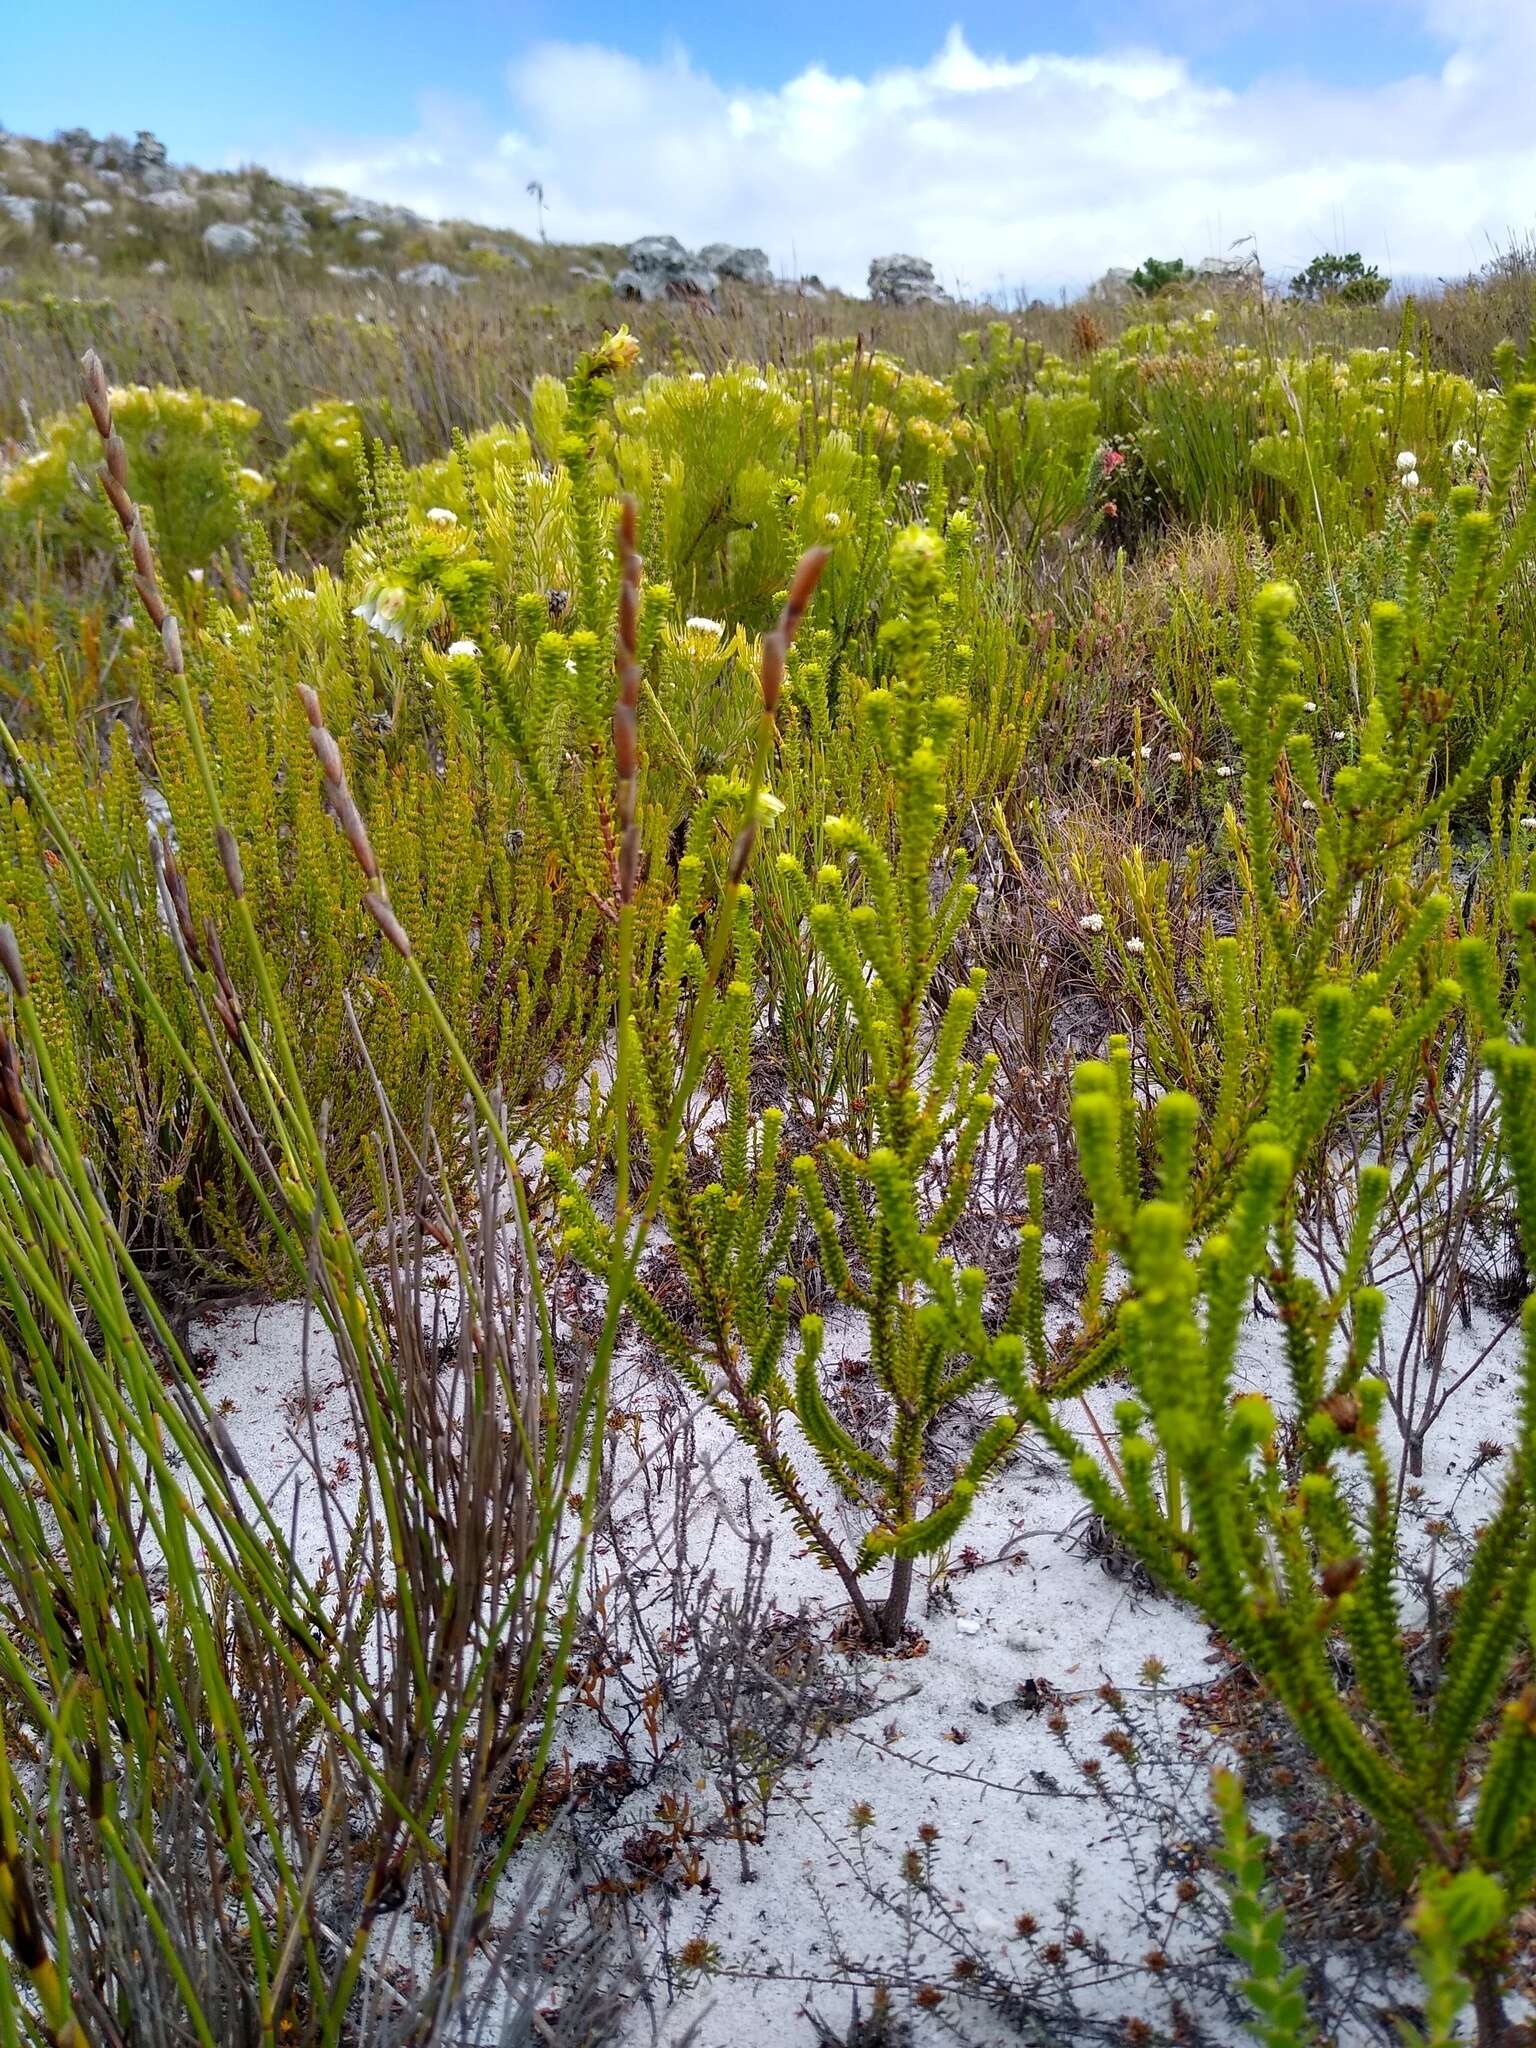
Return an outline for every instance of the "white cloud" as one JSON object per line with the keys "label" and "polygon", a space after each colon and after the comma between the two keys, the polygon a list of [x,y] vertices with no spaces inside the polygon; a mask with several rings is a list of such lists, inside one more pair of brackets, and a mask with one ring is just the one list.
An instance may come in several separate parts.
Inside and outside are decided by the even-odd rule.
{"label": "white cloud", "polygon": [[1322,247],[1350,247],[1400,273],[1462,274],[1527,227],[1536,180],[1536,133],[1528,114],[1536,70],[1536,8],[1527,0],[1422,0],[1422,18],[1453,46],[1439,71],[1361,87],[1325,86],[1289,71],[1234,90],[1202,80],[1182,58],[1154,48],[997,60],[976,52],[956,27],[929,63],[837,77],[814,64],[771,91],[724,87],[678,50],[652,63],[604,47],[542,43],[507,67],[507,120],[473,103],[424,102],[416,134],[318,150],[280,168],[438,215],[531,226],[527,181],[540,180],[552,239],[624,241],[650,231],[672,232],[690,246],[718,238],[764,246],[777,266],[860,289],[871,254],[907,248],[929,256],[946,280],[974,293],[1020,287],[1045,294],[1149,253],[1214,254],[1250,234],[1271,271],[1299,265]]}

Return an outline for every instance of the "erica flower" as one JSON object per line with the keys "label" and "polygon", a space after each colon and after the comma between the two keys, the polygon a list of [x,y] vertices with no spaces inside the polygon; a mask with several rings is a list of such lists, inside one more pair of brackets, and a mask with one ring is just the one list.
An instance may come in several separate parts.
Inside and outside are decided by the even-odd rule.
{"label": "erica flower", "polygon": [[1143,939],[1133,934],[1124,941],[1126,952],[1137,956],[1145,951]]}
{"label": "erica flower", "polygon": [[1095,912],[1085,914],[1078,919],[1078,925],[1080,930],[1086,933],[1095,934],[1102,933],[1104,929],[1104,918],[1099,914]]}
{"label": "erica flower", "polygon": [[408,604],[407,592],[400,585],[383,585],[369,591],[358,605],[352,607],[352,615],[359,617],[372,631],[397,644],[403,644],[405,637],[404,615]]}

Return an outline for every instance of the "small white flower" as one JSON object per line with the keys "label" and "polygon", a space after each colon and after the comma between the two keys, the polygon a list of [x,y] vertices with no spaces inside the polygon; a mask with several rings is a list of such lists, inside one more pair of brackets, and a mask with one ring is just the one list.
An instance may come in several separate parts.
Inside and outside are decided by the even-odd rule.
{"label": "small white flower", "polygon": [[398,644],[403,644],[405,636],[403,615],[407,602],[407,594],[401,586],[385,586],[352,608],[352,614],[362,619],[371,630]]}
{"label": "small white flower", "polygon": [[1343,741],[1347,739],[1348,734],[1346,729],[1334,729],[1332,736],[1335,741]]}
{"label": "small white flower", "polygon": [[1451,444],[1450,454],[1455,462],[1464,463],[1470,461],[1474,453],[1473,445],[1465,439],[1459,438]]}
{"label": "small white flower", "polygon": [[1396,466],[1399,474],[1404,476],[1416,470],[1417,464],[1416,454],[1411,450],[1405,450],[1399,452],[1396,458]]}
{"label": "small white flower", "polygon": [[192,568],[188,573],[190,581],[196,585],[201,585],[205,578],[205,571],[201,568]]}
{"label": "small white flower", "polygon": [[1152,751],[1150,744],[1143,744],[1139,750],[1141,760],[1150,760]]}
{"label": "small white flower", "polygon": [[1524,815],[1519,821],[1522,830],[1536,832],[1536,815]]}
{"label": "small white flower", "polygon": [[707,380],[705,373],[699,370],[695,370],[689,373],[689,380],[693,382],[706,382]]}
{"label": "small white flower", "polygon": [[1304,700],[1302,708],[1308,714],[1315,714],[1318,708],[1317,704],[1315,700]]}
{"label": "small white flower", "polygon": [[1203,325],[1214,325],[1218,316],[1215,308],[1205,308],[1198,316],[1199,323]]}
{"label": "small white flower", "polygon": [[427,522],[436,528],[445,529],[458,525],[457,515],[449,508],[438,506],[429,507],[424,515]]}
{"label": "small white flower", "polygon": [[1218,764],[1215,770],[1216,775],[1220,779],[1230,779],[1233,771],[1229,765],[1225,764]]}
{"label": "small white flower", "polygon": [[1301,809],[1305,812],[1316,812],[1316,806],[1314,802],[1309,798],[1303,797],[1301,804]]}
{"label": "small white flower", "polygon": [[1089,913],[1080,917],[1078,921],[1079,929],[1086,933],[1095,934],[1101,933],[1104,929],[1104,919],[1099,913]]}
{"label": "small white flower", "polygon": [[685,624],[687,631],[714,634],[717,638],[724,634],[724,627],[720,622],[701,615],[687,617]]}
{"label": "small white flower", "polygon": [[1139,936],[1133,935],[1124,940],[1125,950],[1129,953],[1135,955],[1141,955],[1145,949],[1143,940]]}
{"label": "small white flower", "polygon": [[1184,755],[1182,751],[1178,749],[1169,749],[1168,758],[1171,763],[1181,766],[1184,760]]}
{"label": "small white flower", "polygon": [[822,524],[828,530],[837,530],[841,525],[840,515],[834,511],[828,511],[823,515]]}
{"label": "small white flower", "polygon": [[765,788],[758,791],[756,814],[757,822],[764,827],[771,827],[786,809],[784,802],[770,791]]}
{"label": "small white flower", "polygon": [[1420,479],[1416,469],[1411,469],[1400,477],[1401,486],[1403,490],[1410,493],[1416,491],[1420,485]]}
{"label": "small white flower", "polygon": [[450,659],[458,657],[477,658],[481,651],[477,643],[471,638],[460,638],[451,643],[447,651]]}

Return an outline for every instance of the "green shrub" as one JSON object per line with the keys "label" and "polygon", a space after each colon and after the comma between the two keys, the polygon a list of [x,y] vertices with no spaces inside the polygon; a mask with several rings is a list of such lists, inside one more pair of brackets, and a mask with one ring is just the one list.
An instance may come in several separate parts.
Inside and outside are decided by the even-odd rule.
{"label": "green shrub", "polygon": [[[202,567],[237,538],[246,506],[258,505],[271,494],[272,483],[246,461],[261,416],[241,399],[212,399],[195,390],[138,386],[114,391],[114,418],[163,563],[174,582],[190,569]],[[102,452],[87,410],[84,406],[50,417],[42,427],[40,448],[0,477],[0,515],[15,531],[40,532],[47,547],[69,549],[115,547],[116,523],[94,477]]]}

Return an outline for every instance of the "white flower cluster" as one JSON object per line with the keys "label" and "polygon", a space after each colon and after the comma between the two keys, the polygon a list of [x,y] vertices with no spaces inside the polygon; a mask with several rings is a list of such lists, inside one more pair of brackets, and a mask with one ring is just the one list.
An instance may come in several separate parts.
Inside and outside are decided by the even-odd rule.
{"label": "white flower cluster", "polygon": [[367,593],[362,601],[352,608],[352,615],[361,618],[370,630],[397,644],[403,644],[405,637],[404,615],[408,602],[406,590],[398,585],[386,585]]}

